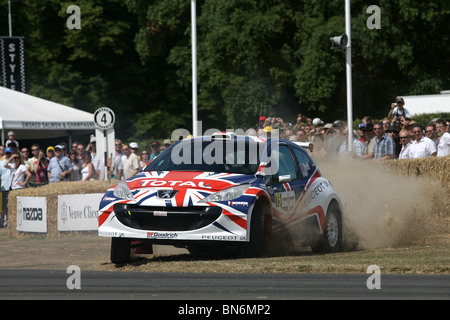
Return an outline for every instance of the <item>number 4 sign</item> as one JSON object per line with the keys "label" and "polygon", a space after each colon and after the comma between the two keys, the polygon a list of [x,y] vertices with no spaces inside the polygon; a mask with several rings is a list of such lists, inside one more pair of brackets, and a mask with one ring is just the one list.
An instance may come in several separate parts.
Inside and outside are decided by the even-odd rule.
{"label": "number 4 sign", "polygon": [[108,172],[108,168],[111,169],[108,163],[112,163],[112,154],[109,153],[109,151],[114,152],[114,130],[113,126],[115,121],[115,117],[114,112],[110,109],[106,107],[101,107],[95,111],[94,116],[94,121],[96,129],[96,152],[99,158],[103,156],[103,160],[99,160],[105,165],[103,167],[99,164],[96,169],[102,172],[101,168],[105,168],[104,169],[104,175],[100,174],[100,180],[107,180],[110,175]]}
{"label": "number 4 sign", "polygon": [[94,114],[94,121],[97,129],[104,130],[106,130],[112,128],[114,124],[115,120],[115,116],[114,112],[110,109],[106,107],[102,107],[102,108],[97,109]]}

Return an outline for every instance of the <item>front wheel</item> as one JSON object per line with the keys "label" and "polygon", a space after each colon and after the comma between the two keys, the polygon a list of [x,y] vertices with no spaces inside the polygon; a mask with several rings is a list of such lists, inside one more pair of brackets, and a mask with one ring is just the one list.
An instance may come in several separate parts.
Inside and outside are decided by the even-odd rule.
{"label": "front wheel", "polygon": [[250,227],[250,241],[244,245],[243,252],[243,256],[246,258],[252,258],[261,257],[265,250],[265,242],[266,216],[267,208],[263,205],[256,205],[253,211],[251,216]]}
{"label": "front wheel", "polygon": [[313,252],[320,253],[333,253],[338,252],[342,250],[342,217],[341,212],[337,203],[333,202],[328,208],[325,223],[325,229],[323,234],[320,240],[315,245],[311,247]]}

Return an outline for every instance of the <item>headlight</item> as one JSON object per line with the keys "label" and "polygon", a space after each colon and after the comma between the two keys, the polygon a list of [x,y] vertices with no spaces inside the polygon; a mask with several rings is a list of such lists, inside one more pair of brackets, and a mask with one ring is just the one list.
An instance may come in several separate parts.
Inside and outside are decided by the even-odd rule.
{"label": "headlight", "polygon": [[113,193],[116,197],[123,199],[134,201],[135,200],[126,182],[124,181],[120,181],[114,190]]}
{"label": "headlight", "polygon": [[220,191],[210,195],[198,201],[198,203],[215,202],[226,201],[235,199],[241,196],[247,191],[250,186],[250,184],[245,184],[233,187],[223,190]]}

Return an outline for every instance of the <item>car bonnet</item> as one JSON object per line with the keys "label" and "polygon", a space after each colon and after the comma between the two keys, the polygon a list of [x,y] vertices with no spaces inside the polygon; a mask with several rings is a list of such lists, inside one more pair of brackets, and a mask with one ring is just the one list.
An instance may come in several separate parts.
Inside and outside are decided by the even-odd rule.
{"label": "car bonnet", "polygon": [[200,172],[202,171],[166,171],[156,172],[153,171],[149,172],[144,172],[135,177],[136,178],[127,181],[131,191],[144,188],[160,188],[177,190],[184,189],[192,189],[203,190],[211,192],[219,191],[237,185],[251,182],[255,180],[255,176],[242,174],[230,173]]}

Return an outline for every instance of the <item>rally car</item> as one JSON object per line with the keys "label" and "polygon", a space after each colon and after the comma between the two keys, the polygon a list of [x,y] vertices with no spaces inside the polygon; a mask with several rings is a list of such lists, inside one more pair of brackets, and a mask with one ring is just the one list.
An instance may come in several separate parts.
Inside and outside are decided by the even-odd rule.
{"label": "rally car", "polygon": [[239,136],[228,132],[182,140],[172,145],[153,160],[137,175],[121,182],[107,190],[100,203],[98,236],[111,237],[111,262],[122,263],[129,261],[132,252],[139,252],[139,248],[149,248],[153,244],[163,244],[185,247],[192,253],[231,253],[244,257],[258,257],[264,254],[276,235],[285,233],[289,230],[299,231],[303,245],[309,246],[316,252],[336,252],[342,248],[342,219],[341,202],[331,183],[321,175],[315,163],[302,146],[285,140],[263,138],[252,136]]}

